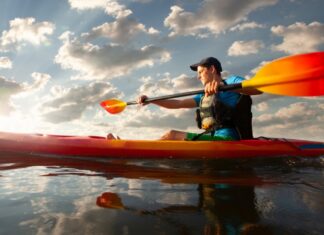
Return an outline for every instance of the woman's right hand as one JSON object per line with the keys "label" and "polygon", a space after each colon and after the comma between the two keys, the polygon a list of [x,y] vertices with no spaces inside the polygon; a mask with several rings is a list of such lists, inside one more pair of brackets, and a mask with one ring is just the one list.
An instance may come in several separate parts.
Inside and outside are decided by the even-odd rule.
{"label": "woman's right hand", "polygon": [[148,97],[146,95],[142,95],[138,97],[137,102],[139,104],[144,106],[145,105],[149,103],[145,102],[145,101]]}

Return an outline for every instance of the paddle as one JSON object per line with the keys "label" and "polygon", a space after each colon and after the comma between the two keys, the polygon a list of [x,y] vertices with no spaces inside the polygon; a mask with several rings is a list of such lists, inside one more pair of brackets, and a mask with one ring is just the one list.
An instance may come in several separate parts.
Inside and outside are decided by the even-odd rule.
{"label": "paddle", "polygon": [[[285,57],[273,61],[265,65],[258,71],[254,77],[241,83],[237,84],[226,85],[219,87],[219,91],[224,91],[249,88],[254,88],[266,93],[290,96],[319,96],[324,95],[324,52],[315,52],[313,53],[303,54]],[[107,111],[112,114],[116,114],[122,112],[127,105],[137,104],[137,101],[126,102],[115,99],[105,100],[99,104]],[[204,93],[204,89],[200,90],[192,91],[146,99],[147,102],[187,96]]]}

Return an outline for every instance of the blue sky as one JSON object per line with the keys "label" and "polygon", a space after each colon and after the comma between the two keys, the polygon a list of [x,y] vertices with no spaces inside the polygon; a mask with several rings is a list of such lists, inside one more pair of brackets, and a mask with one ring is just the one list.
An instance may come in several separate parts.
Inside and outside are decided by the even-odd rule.
{"label": "blue sky", "polygon": [[[188,66],[207,56],[214,56],[221,60],[224,68],[223,78],[230,73],[252,78],[260,64],[288,55],[324,50],[324,2],[319,0],[252,0],[248,1],[220,0],[209,1],[187,0],[170,1],[166,0],[63,0],[56,1],[45,0],[1,0],[0,5],[0,96],[1,100],[0,113],[0,130],[4,131],[88,135],[104,135],[110,131],[124,138],[139,139],[157,138],[170,128],[189,131],[200,132],[195,126],[194,117],[194,110],[165,110],[151,105],[143,107],[130,106],[120,115],[110,115],[100,108],[99,104],[102,100],[116,98],[127,101],[134,100],[139,95],[157,96],[197,89],[201,86]],[[324,140],[323,135],[324,106],[322,97],[304,98],[284,97],[265,94],[253,97],[254,128],[255,136],[266,136]]]}

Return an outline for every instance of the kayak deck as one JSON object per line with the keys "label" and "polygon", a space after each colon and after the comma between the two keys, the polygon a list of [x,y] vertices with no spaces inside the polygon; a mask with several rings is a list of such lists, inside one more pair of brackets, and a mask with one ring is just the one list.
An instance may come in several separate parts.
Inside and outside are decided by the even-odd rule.
{"label": "kayak deck", "polygon": [[108,140],[104,137],[96,136],[73,136],[57,135],[35,134],[23,134],[0,132],[0,152],[11,152],[29,154],[44,154],[74,156],[109,158],[138,158],[159,159],[163,158],[186,159],[206,159],[229,158],[279,157],[284,156],[310,157],[324,156],[324,143],[304,140],[277,139],[273,138],[260,138],[248,140],[234,141],[168,141],[146,140]]}

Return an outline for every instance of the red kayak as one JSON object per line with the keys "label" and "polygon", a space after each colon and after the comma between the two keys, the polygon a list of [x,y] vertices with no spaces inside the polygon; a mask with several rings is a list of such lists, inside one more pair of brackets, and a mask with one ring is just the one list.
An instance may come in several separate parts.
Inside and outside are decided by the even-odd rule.
{"label": "red kayak", "polygon": [[108,140],[104,137],[96,136],[73,136],[57,135],[35,134],[24,134],[0,132],[0,152],[39,155],[74,156],[99,158],[160,159],[166,158],[179,159],[208,159],[231,158],[244,158],[277,157],[289,156],[296,157],[313,157],[324,156],[324,143],[320,142],[300,140],[269,138],[258,138],[249,140],[231,141],[167,141],[145,140]]}

